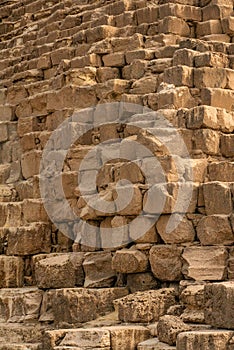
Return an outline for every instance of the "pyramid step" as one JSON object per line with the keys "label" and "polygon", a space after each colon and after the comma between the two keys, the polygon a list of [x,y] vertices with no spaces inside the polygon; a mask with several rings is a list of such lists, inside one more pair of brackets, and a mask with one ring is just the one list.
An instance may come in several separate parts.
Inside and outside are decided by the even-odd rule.
{"label": "pyramid step", "polygon": [[160,342],[157,338],[152,338],[138,344],[137,349],[138,350],[176,350],[176,347],[168,345],[168,344]]}
{"label": "pyramid step", "polygon": [[40,343],[35,344],[31,343],[17,344],[9,344],[11,343],[5,344],[4,343],[0,345],[0,350],[42,350],[42,344]]}
{"label": "pyramid step", "polygon": [[39,324],[30,323],[26,324],[18,323],[7,323],[3,322],[5,323],[0,323],[0,344],[7,344],[36,343],[40,343],[42,340],[43,333],[47,330],[47,331],[51,329],[49,326],[42,326]]}
{"label": "pyramid step", "polygon": [[62,329],[51,331],[45,333],[44,345],[44,349],[49,350],[75,349],[79,350],[80,349],[84,350],[88,349],[113,350],[128,350],[136,348],[137,344],[149,338],[150,334],[149,330],[145,327],[141,326],[127,326],[117,326],[98,328],[74,329]]}

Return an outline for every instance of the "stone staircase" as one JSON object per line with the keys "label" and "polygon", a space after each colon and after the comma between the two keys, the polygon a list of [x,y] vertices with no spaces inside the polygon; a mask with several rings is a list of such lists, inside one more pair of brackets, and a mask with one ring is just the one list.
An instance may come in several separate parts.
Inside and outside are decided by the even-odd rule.
{"label": "stone staircase", "polygon": [[[234,177],[234,21],[232,0],[181,0],[174,2],[167,0],[135,0],[15,1],[0,1],[0,255],[0,350],[63,350],[67,349],[152,350],[233,350],[233,314],[233,265],[234,221],[233,217]],[[178,229],[168,236],[165,232],[168,215],[178,215],[173,209],[177,192],[177,173],[171,155],[149,135],[133,128],[105,125],[81,138],[77,144],[69,150],[63,169],[64,192],[74,210],[100,228],[120,226],[136,216],[146,197],[145,177],[130,164],[120,160],[104,166],[98,180],[98,188],[113,199],[113,186],[122,178],[128,177],[134,183],[136,196],[131,206],[120,214],[103,216],[87,207],[77,189],[78,168],[86,153],[94,146],[111,138],[133,139],[150,148],[167,172],[166,179],[169,183],[166,205],[159,220],[144,236],[117,249],[110,249],[86,246],[75,236],[68,238],[51,222],[44,208],[39,186],[39,168],[43,150],[53,131],[77,110],[109,102],[133,103],[156,112],[168,119],[182,136],[189,152],[193,171],[193,193],[190,206]],[[137,125],[149,126],[148,131],[154,133],[159,126],[145,117]],[[181,171],[184,182],[190,180],[185,166]],[[151,178],[155,178],[155,169],[149,164]],[[128,237],[134,237],[135,232],[128,232]],[[104,165],[105,156],[99,161]]]}

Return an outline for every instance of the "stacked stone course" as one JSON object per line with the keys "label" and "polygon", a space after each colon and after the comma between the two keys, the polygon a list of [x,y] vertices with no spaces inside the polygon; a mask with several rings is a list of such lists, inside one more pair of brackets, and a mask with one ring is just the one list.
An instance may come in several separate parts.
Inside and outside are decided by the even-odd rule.
{"label": "stacked stone course", "polygon": [[[234,282],[234,213],[234,0],[122,0],[8,1],[0,0],[0,266],[0,350],[63,350],[67,349],[146,350],[176,349],[181,350],[232,350],[234,346]],[[39,169],[43,150],[53,131],[66,119],[81,109],[111,102],[133,103],[152,110],[168,119],[182,136],[189,152],[193,169],[192,200],[179,225],[169,236],[165,231],[169,218],[178,215],[174,208],[178,192],[178,176],[172,156],[158,140],[140,129],[141,122],[148,123],[147,118],[139,122],[139,128],[108,123],[85,134],[68,150],[63,169],[63,187],[70,205],[81,218],[93,224],[96,231],[96,247],[80,244],[86,232],[79,228],[79,236],[68,238],[52,224],[43,205],[39,185]],[[136,164],[120,159],[105,164],[106,155],[97,153],[89,162],[90,178],[94,176],[98,165],[104,164],[97,176],[97,189],[104,198],[115,199],[115,183],[126,178],[134,184],[134,195],[130,205],[115,214],[106,216],[88,206],[78,189],[77,176],[82,159],[95,145],[114,138],[136,141],[148,147],[164,168],[167,184],[166,201],[162,214],[156,224],[141,238],[136,234],[143,229],[139,227],[123,233],[123,245],[115,249],[106,249],[102,234],[104,227],[121,227],[139,214],[147,195],[145,175]],[[161,182],[149,159],[147,168],[152,180]],[[187,164],[182,162],[180,174],[186,184],[189,180]],[[83,121],[88,123],[90,117],[87,112]],[[105,124],[105,116],[96,116]],[[149,122],[153,129],[157,124]]]}

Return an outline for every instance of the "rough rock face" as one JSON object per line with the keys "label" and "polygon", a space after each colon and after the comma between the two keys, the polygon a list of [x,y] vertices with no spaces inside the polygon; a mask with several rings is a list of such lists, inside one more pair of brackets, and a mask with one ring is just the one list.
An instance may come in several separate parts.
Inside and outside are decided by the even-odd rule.
{"label": "rough rock face", "polygon": [[[231,350],[234,342],[232,308],[234,298],[232,282],[234,275],[234,76],[234,0],[181,0],[176,2],[165,0],[32,0],[0,0],[0,350],[58,350],[73,349],[146,350],[159,349],[197,350],[203,347],[212,350]],[[197,324],[195,331],[187,331],[183,322]],[[68,129],[58,127],[71,118]],[[44,175],[48,181],[47,189],[43,191]],[[140,324],[122,326],[121,321]],[[210,325],[224,330],[209,329]],[[45,153],[48,144],[52,149]]]}

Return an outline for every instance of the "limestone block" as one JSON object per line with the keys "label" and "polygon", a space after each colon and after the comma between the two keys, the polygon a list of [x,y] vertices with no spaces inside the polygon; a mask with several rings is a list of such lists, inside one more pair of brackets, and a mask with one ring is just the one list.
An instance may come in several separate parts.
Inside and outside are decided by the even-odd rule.
{"label": "limestone block", "polygon": [[228,215],[232,213],[233,209],[232,201],[231,196],[231,191],[228,185],[224,183],[220,182],[211,182],[203,184],[203,192],[205,204],[205,210],[207,215],[220,214],[224,214]]}
{"label": "limestone block", "polygon": [[227,250],[222,247],[187,247],[184,251],[182,256],[184,260],[182,273],[188,278],[191,278],[197,281],[204,281],[202,280],[214,281],[223,280],[226,276],[226,270]]}
{"label": "limestone block", "polygon": [[231,36],[234,36],[234,18],[233,16],[229,16],[225,18],[224,17],[222,21],[221,21],[223,33],[225,33]]}
{"label": "limestone block", "polygon": [[207,323],[215,327],[220,328],[234,329],[233,309],[233,305],[234,281],[224,282],[208,284],[205,288],[205,319]]}
{"label": "limestone block", "polygon": [[83,253],[68,253],[66,254],[56,254],[55,256],[45,255],[37,256],[35,264],[35,276],[36,282],[38,287],[43,289],[56,288],[68,288],[75,287],[75,285],[83,286],[84,274],[82,266],[83,258]]}
{"label": "limestone block", "polygon": [[213,162],[209,164],[208,168],[208,172],[209,180],[212,181],[232,182],[234,182],[234,162],[223,161],[219,162]]}
{"label": "limestone block", "polygon": [[8,124],[4,122],[0,122],[0,143],[5,142],[8,140]]}
{"label": "limestone block", "polygon": [[180,295],[180,300],[183,305],[184,306],[189,309],[204,309],[204,284],[200,284],[194,283],[196,284],[191,283],[193,284],[190,284],[184,288]]}
{"label": "limestone block", "polygon": [[108,67],[98,67],[96,73],[98,83],[103,83],[108,80],[115,79],[119,79],[120,77],[120,73],[118,68]]}
{"label": "limestone block", "polygon": [[113,52],[122,52],[135,50],[140,49],[142,48],[144,43],[143,40],[143,36],[140,34],[137,33],[132,36],[133,37],[121,38],[116,37],[110,39],[113,50]]}
{"label": "limestone block", "polygon": [[179,317],[170,315],[165,315],[160,318],[158,323],[157,326],[157,332],[159,341],[166,343],[170,345],[176,345],[176,341],[178,333],[185,332],[191,330],[191,327],[190,327],[183,322]]}
{"label": "limestone block", "polygon": [[164,73],[164,82],[168,83],[169,84],[173,84],[176,86],[184,86],[193,87],[194,84],[193,79],[193,70],[191,67],[183,66],[175,66],[177,67],[172,67],[165,70]]}
{"label": "limestone block", "polygon": [[151,76],[146,76],[133,83],[131,88],[130,93],[135,94],[146,94],[156,92],[157,88],[157,77]]}
{"label": "limestone block", "polygon": [[50,228],[47,226],[49,225],[36,223],[28,226],[16,228],[12,228],[8,229],[8,238],[7,255],[29,255],[41,253],[49,253],[51,249],[51,241],[50,234],[51,236]]}
{"label": "limestone block", "polygon": [[23,154],[21,159],[22,173],[24,178],[27,179],[35,175],[38,175],[40,166],[41,156],[42,152],[38,150],[33,150],[29,152]]}
{"label": "limestone block", "polygon": [[218,132],[214,130],[208,129],[198,129],[200,130],[195,130],[194,135],[195,146],[197,150],[200,150],[205,153],[209,155],[216,155],[219,153],[220,149],[219,147],[220,143],[220,136]]}
{"label": "limestone block", "polygon": [[111,287],[115,280],[116,276],[115,272],[112,268],[112,254],[108,252],[98,252],[94,253],[85,253],[84,259],[83,266],[85,274],[85,278],[84,287],[89,288],[96,288]]}
{"label": "limestone block", "polygon": [[185,332],[178,335],[176,349],[179,350],[186,350],[190,348],[194,350],[198,350],[202,347],[205,349],[219,350],[223,350],[227,349],[228,343],[232,336],[232,332],[223,330],[205,330],[203,331],[197,331]]}
{"label": "limestone block", "polygon": [[199,89],[207,87],[212,88],[220,88],[224,89],[227,85],[227,73],[225,68],[203,67],[205,68],[198,68],[194,70],[194,86]]}
{"label": "limestone block", "polygon": [[49,221],[48,216],[44,208],[43,202],[41,200],[33,199],[25,199],[22,205],[23,215],[25,222],[29,223],[41,221],[39,222],[47,222]]}
{"label": "limestone block", "polygon": [[228,59],[226,55],[222,53],[216,52],[206,52],[198,55],[194,57],[195,67],[199,68],[200,67],[209,67],[220,68],[224,68],[228,67]]}
{"label": "limestone block", "polygon": [[111,349],[116,350],[127,350],[136,348],[137,344],[149,338],[150,334],[149,330],[145,327],[138,325],[129,325],[125,326],[115,326],[109,327],[107,328],[110,333],[111,343]]}
{"label": "limestone block", "polygon": [[138,291],[142,291],[150,289],[155,289],[158,287],[158,283],[156,279],[154,278],[153,274],[149,272],[144,272],[146,273],[140,273],[128,274],[127,277],[127,285],[130,290],[131,293],[134,293]]}
{"label": "limestone block", "polygon": [[185,20],[197,21],[201,21],[202,17],[202,12],[200,8],[198,7],[193,7],[189,5],[185,4],[184,5],[179,3],[170,3],[162,5],[159,6],[159,17],[162,19],[168,16],[173,16],[181,18]]}
{"label": "limestone block", "polygon": [[124,250],[117,251],[114,256],[112,262],[112,268],[116,271],[122,273],[135,273],[142,272],[146,271],[146,270],[148,266],[148,259],[146,255],[140,251],[138,250],[132,250],[122,249]]}
{"label": "limestone block", "polygon": [[137,292],[121,299],[116,300],[114,303],[117,310],[119,319],[123,322],[142,323],[147,322],[145,323],[158,321],[160,317],[166,314],[168,308],[174,304],[175,304],[175,298],[174,291],[171,287],[167,289],[152,290],[141,292]]}
{"label": "limestone block", "polygon": [[202,245],[230,245],[234,243],[234,235],[231,227],[230,222],[227,216],[213,215],[209,215],[211,216],[203,217],[199,222],[197,228],[197,234],[200,241]]}
{"label": "limestone block", "polygon": [[[13,110],[11,106],[5,105],[4,106],[0,106],[0,122],[12,121],[13,117]],[[4,131],[1,127],[1,132],[3,131],[4,134]],[[1,136],[2,138],[2,135]]]}
{"label": "limestone block", "polygon": [[188,25],[183,19],[171,16],[169,16],[159,21],[158,30],[159,33],[163,33],[165,34],[170,33],[177,34],[181,36],[188,37],[190,36],[190,29]]}
{"label": "limestone block", "polygon": [[199,106],[190,110],[185,113],[186,119],[186,125],[188,128],[195,129],[199,129],[203,127],[208,128],[214,129],[218,129],[219,125],[218,122],[217,109],[213,107],[209,106]]}
{"label": "limestone block", "polygon": [[[161,215],[156,225],[158,233],[164,242],[164,243],[169,244],[177,244],[189,242],[193,242],[193,241],[195,237],[195,232],[192,224],[185,216],[179,224],[172,232],[168,233],[166,232],[166,228],[169,220],[171,217],[171,215]],[[176,221],[176,217],[180,215],[176,214],[172,214],[174,215]]]}
{"label": "limestone block", "polygon": [[88,322],[106,313],[114,311],[113,302],[114,300],[126,296],[128,292],[127,288],[103,288],[99,289],[77,288],[67,288],[65,289],[60,289],[50,290],[44,293],[40,319],[41,322],[53,321],[57,324],[63,323],[70,324],[79,324],[84,322]]}
{"label": "limestone block", "polygon": [[199,23],[197,23],[196,29],[197,37],[199,38],[203,37],[207,35],[214,34],[220,34],[222,33],[222,29],[221,25],[220,20],[209,20]]}
{"label": "limestone block", "polygon": [[194,107],[195,103],[195,102],[189,91],[188,87],[184,86],[185,87],[171,87],[171,89],[168,89],[162,90],[157,94],[158,98],[158,109],[165,108],[173,108],[177,109],[182,108],[190,108]]}
{"label": "limestone block", "polygon": [[153,338],[148,340],[147,340],[143,342],[139,343],[137,349],[140,350],[172,350],[176,348],[173,346],[169,346],[168,344],[160,342],[158,339],[159,338]]}
{"label": "limestone block", "polygon": [[232,111],[233,109],[233,100],[234,92],[233,90],[216,88],[203,88],[201,91],[201,98],[202,104],[220,108],[224,108],[228,111]]}
{"label": "limestone block", "polygon": [[190,49],[184,48],[182,49],[180,49],[176,50],[173,56],[173,66],[181,65],[185,66],[192,67],[194,66],[195,56],[199,53],[195,51]]}
{"label": "limestone block", "polygon": [[182,275],[182,261],[181,256],[182,252],[182,248],[171,245],[156,245],[151,248],[150,253],[150,262],[151,268],[153,273],[156,278],[162,281],[176,281],[181,279]]}
{"label": "limestone block", "polygon": [[159,8],[151,6],[153,7],[147,7],[140,9],[139,8],[136,12],[137,22],[138,25],[145,23],[154,23],[157,21],[158,17],[158,9]]}
{"label": "limestone block", "polygon": [[130,65],[126,66],[122,69],[122,74],[123,78],[128,80],[133,79],[139,79],[143,77],[147,68],[147,63],[145,60],[135,59]]}
{"label": "limestone block", "polygon": [[152,60],[154,57],[154,51],[149,49],[144,49],[140,50],[135,50],[126,52],[125,57],[126,55],[126,60],[127,64],[131,64],[133,61],[138,60]]}
{"label": "limestone block", "polygon": [[35,288],[22,288],[18,289],[0,289],[0,321],[6,323],[4,322],[15,323],[23,323],[32,322],[38,321],[40,311],[40,307],[42,299],[42,292]]}
{"label": "limestone block", "polygon": [[206,21],[210,19],[221,19],[231,15],[231,14],[233,10],[233,5],[231,4],[228,5],[226,4],[219,5],[215,4],[208,4],[208,5],[202,8],[203,20]]}
{"label": "limestone block", "polygon": [[221,138],[221,153],[226,157],[233,157],[234,153],[234,136],[232,135],[222,135]]}
{"label": "limestone block", "polygon": [[0,288],[13,288],[22,287],[23,285],[24,267],[24,263],[22,258],[16,257],[9,257],[1,255],[0,258]]}
{"label": "limestone block", "polygon": [[115,53],[111,54],[108,54],[103,56],[103,58],[104,66],[109,67],[123,67],[125,64],[125,55],[122,53]]}

